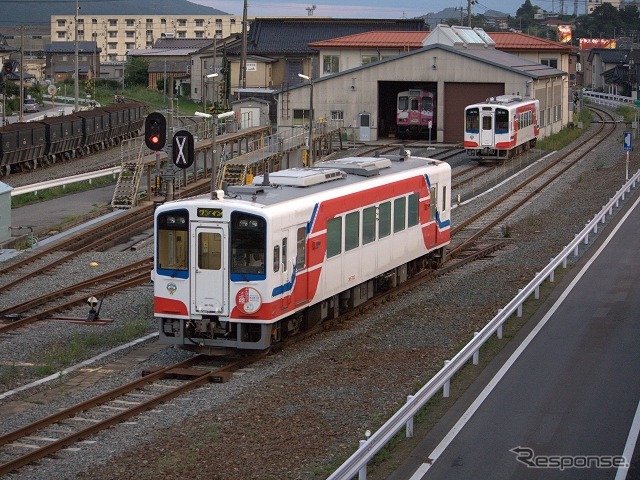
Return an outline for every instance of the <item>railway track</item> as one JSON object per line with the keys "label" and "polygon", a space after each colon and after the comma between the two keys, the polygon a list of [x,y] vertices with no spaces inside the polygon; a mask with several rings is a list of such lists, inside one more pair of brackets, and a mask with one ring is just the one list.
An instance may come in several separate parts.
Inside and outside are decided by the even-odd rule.
{"label": "railway track", "polygon": [[221,383],[228,380],[232,373],[260,359],[262,355],[253,356],[233,361],[221,367],[207,368],[200,365],[210,359],[203,356],[197,356],[170,366],[152,371],[144,372],[141,378],[25,426],[0,437],[0,475],[7,474],[80,441],[90,436],[149,410],[162,403],[209,383]]}
{"label": "railway track", "polygon": [[474,215],[458,223],[451,231],[452,239],[447,253],[448,257],[455,257],[500,224],[504,220],[524,205],[558,177],[567,171],[594,149],[600,143],[615,130],[617,124],[605,122],[603,116],[607,114],[613,121],[613,116],[603,110],[599,115],[603,120],[596,131],[586,140],[556,159],[552,161],[542,169],[527,178],[508,192],[486,206]]}

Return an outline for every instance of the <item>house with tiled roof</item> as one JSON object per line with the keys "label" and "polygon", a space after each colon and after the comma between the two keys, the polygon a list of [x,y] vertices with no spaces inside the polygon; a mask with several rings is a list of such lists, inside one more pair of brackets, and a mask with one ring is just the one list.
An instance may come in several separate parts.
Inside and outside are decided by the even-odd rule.
{"label": "house with tiled roof", "polygon": [[[67,42],[53,42],[45,45],[44,49],[45,59],[45,73],[48,78],[54,78],[57,83],[69,78],[73,78],[75,71],[75,60],[76,42],[69,41]],[[78,41],[78,76],[80,80],[85,80],[100,77],[100,64],[99,57],[101,50],[94,41]]]}
{"label": "house with tiled roof", "polygon": [[[582,50],[581,57],[583,61],[584,86],[595,91],[602,91],[608,93],[624,95],[620,77],[622,72],[621,67],[630,70],[629,67],[622,67],[629,64],[631,49],[618,49],[594,48],[586,52]],[[607,80],[617,82],[608,84]]]}

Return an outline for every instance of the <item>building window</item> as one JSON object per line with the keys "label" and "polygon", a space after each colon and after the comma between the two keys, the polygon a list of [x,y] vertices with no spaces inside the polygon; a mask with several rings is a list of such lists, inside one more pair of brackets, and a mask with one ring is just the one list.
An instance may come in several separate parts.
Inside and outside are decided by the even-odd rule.
{"label": "building window", "polygon": [[151,36],[153,35],[153,30],[149,29],[150,30],[146,30],[146,35]]}
{"label": "building window", "polygon": [[377,55],[362,55],[361,58],[361,64],[364,65],[365,65],[379,61]]}
{"label": "building window", "polygon": [[204,38],[204,32],[200,31],[196,31],[195,34],[195,38]]}
{"label": "building window", "polygon": [[230,21],[230,25],[234,25],[236,24],[236,20],[235,19],[231,19]]}
{"label": "building window", "polygon": [[161,22],[162,25],[166,25],[166,20],[165,18],[161,18],[160,22]]}
{"label": "building window", "polygon": [[109,31],[108,33],[108,37],[111,38],[117,38],[117,32],[115,31]]}
{"label": "building window", "polygon": [[177,33],[177,37],[180,38],[186,38],[186,32],[184,31],[180,31],[178,32]]}
{"label": "building window", "polygon": [[97,25],[98,21],[96,18],[92,18],[92,23],[93,25]]}
{"label": "building window", "polygon": [[65,39],[66,37],[66,33],[64,32],[57,32],[57,38],[60,39]]}
{"label": "building window", "polygon": [[331,120],[334,121],[343,121],[344,119],[344,112],[342,111],[331,111]]}
{"label": "building window", "polygon": [[84,40],[84,30],[78,30],[78,40]]}
{"label": "building window", "polygon": [[66,24],[66,20],[57,20],[57,26],[60,27],[65,27]]}
{"label": "building window", "polygon": [[215,19],[215,23],[217,28],[221,28],[222,26],[222,19]]}
{"label": "building window", "polygon": [[187,20],[185,19],[179,19],[177,20],[178,26],[182,27],[186,27],[187,25]]}
{"label": "building window", "polygon": [[133,31],[126,31],[126,38],[135,38],[135,32]]}
{"label": "building window", "polygon": [[111,50],[117,50],[117,42],[112,42],[108,43],[108,49]]}
{"label": "building window", "polygon": [[325,55],[323,58],[323,73],[326,74],[335,73],[339,72],[339,56]]}
{"label": "building window", "polygon": [[135,20],[131,19],[127,19],[126,18],[125,23],[127,27],[131,27],[135,25]]}
{"label": "building window", "polygon": [[198,27],[203,27],[204,25],[204,20],[202,19],[196,19],[195,22],[195,26]]}
{"label": "building window", "polygon": [[552,68],[558,68],[558,60],[556,59],[542,59],[541,62],[541,64],[545,65]]}
{"label": "building window", "polygon": [[62,56],[62,61],[64,62],[68,61],[68,57],[65,55]]}
{"label": "building window", "polygon": [[293,114],[293,126],[299,126],[308,125],[309,121],[309,109],[294,109]]}
{"label": "building window", "polygon": [[78,24],[84,24],[84,19],[80,18],[78,18],[77,21]]}
{"label": "building window", "polygon": [[131,42],[127,42],[126,44],[125,42],[125,47],[127,50],[134,49],[135,47],[135,43]]}
{"label": "building window", "polygon": [[117,55],[115,54],[108,54],[107,59],[108,57],[108,61],[117,61]]}
{"label": "building window", "polygon": [[109,19],[108,21],[108,25],[113,27],[117,26],[118,21],[116,20],[118,19]]}

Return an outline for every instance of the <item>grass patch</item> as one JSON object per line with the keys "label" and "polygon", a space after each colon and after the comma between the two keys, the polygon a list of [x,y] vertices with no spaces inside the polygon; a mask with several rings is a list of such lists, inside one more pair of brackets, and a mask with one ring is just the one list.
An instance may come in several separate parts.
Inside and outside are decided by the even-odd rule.
{"label": "grass patch", "polygon": [[16,208],[62,197],[66,195],[92,190],[98,188],[115,184],[116,180],[113,176],[109,175],[108,176],[96,178],[90,182],[86,181],[72,183],[67,185],[40,190],[35,192],[12,196],[11,201],[11,207]]}

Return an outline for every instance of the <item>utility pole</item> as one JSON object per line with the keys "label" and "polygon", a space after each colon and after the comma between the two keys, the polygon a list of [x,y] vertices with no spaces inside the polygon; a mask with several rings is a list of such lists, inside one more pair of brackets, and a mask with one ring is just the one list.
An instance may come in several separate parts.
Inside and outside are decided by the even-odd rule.
{"label": "utility pole", "polygon": [[74,93],[74,111],[77,112],[79,111],[78,105],[79,93],[79,57],[78,34],[78,15],[79,9],[78,4],[78,0],[75,0],[75,17],[74,21],[75,43],[75,70]]}
{"label": "utility pole", "polygon": [[19,121],[22,122],[24,121],[24,79],[23,75],[24,55],[23,41],[24,37],[24,25],[20,25],[20,66],[19,71],[20,79],[19,83],[20,87],[20,106]]}
{"label": "utility pole", "polygon": [[[242,44],[241,57],[239,77],[239,88],[246,88],[246,72],[247,50],[247,0],[244,0],[243,16],[242,27]],[[238,100],[239,98],[239,92],[238,94]]]}

